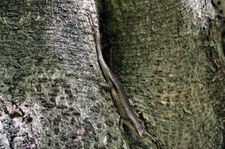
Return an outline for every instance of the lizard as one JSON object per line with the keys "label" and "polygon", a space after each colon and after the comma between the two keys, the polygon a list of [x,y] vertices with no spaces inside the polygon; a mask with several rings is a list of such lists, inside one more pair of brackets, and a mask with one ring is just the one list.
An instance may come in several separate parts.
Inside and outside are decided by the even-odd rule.
{"label": "lizard", "polygon": [[140,137],[143,137],[144,131],[141,121],[135,112],[129,101],[127,94],[125,91],[125,90],[116,77],[110,69],[106,63],[103,56],[101,47],[100,34],[97,29],[93,18],[91,14],[90,15],[90,16],[92,27],[93,32],[96,46],[96,49],[98,61],[103,74],[108,84],[109,90],[110,88],[112,98],[115,105],[120,116],[121,121],[120,125],[120,129],[123,129],[123,124],[124,124],[131,130]]}

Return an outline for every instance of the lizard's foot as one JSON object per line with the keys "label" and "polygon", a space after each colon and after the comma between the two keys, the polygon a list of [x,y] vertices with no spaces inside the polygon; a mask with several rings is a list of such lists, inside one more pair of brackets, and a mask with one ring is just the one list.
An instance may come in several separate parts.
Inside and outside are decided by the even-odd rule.
{"label": "lizard's foot", "polygon": [[113,88],[113,84],[111,82],[107,83],[100,82],[99,85],[105,89],[107,90],[111,90]]}

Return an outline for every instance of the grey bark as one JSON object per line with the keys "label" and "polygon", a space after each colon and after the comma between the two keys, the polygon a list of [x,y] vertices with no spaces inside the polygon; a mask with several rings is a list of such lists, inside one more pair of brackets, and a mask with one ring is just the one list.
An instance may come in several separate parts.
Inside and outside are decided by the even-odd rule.
{"label": "grey bark", "polygon": [[[102,16],[104,24],[105,35],[111,39],[104,42],[111,44],[113,70],[124,84],[129,95],[134,103],[135,107],[139,114],[146,123],[147,127],[163,143],[165,148],[196,148],[200,149],[205,148],[209,149],[216,148],[223,148],[224,138],[224,98],[225,92],[224,75],[224,56],[221,46],[221,31],[218,19],[214,17],[214,12],[210,1],[201,1],[189,0],[185,1],[179,0],[162,1],[158,0],[154,1],[125,1],[116,0],[112,1],[103,1],[103,11]],[[148,149],[151,145],[147,140],[142,142]],[[138,144],[130,147],[133,148],[139,148]]]}
{"label": "grey bark", "polygon": [[[0,36],[1,40],[0,49],[0,106],[0,148],[4,149],[15,148],[46,148],[50,149],[67,148],[156,148],[152,137],[146,136],[141,139],[132,135],[123,137],[119,128],[119,117],[111,100],[104,100],[112,97],[99,86],[99,82],[104,82],[97,60],[93,35],[89,18],[89,13],[97,14],[94,9],[95,2],[90,0],[12,1],[3,0],[0,5]],[[132,98],[135,108],[146,123],[147,128],[152,136],[156,136],[167,148],[220,148],[222,144],[222,124],[224,111],[220,109],[224,104],[224,88],[223,73],[217,70],[217,66],[206,55],[212,51],[220,51],[218,35],[220,35],[216,22],[211,29],[207,28],[204,32],[196,34],[200,26],[191,23],[191,19],[187,17],[187,13],[184,9],[189,7],[191,3],[181,3],[177,0],[168,2],[156,1],[133,1],[112,1],[103,5],[107,16],[105,17],[110,35],[111,44],[113,48],[113,69],[121,79],[129,94]],[[221,52],[213,53],[213,58],[221,67]],[[213,32],[206,41],[207,31]]]}
{"label": "grey bark", "polygon": [[99,86],[99,82],[104,82],[97,60],[93,35],[89,18],[90,13],[97,14],[94,8],[95,2],[90,0],[78,0],[26,1],[8,1],[6,0],[1,2],[0,7],[0,35],[1,39],[0,52],[0,58],[1,90],[0,94],[1,98],[0,133],[0,148],[5,149],[13,148],[17,149],[28,148],[58,149],[69,148],[92,148],[107,147],[111,148],[117,144],[121,144],[122,140],[115,142],[110,134],[114,132],[116,138],[122,138],[118,129],[118,117],[111,101],[104,100],[110,96]]}

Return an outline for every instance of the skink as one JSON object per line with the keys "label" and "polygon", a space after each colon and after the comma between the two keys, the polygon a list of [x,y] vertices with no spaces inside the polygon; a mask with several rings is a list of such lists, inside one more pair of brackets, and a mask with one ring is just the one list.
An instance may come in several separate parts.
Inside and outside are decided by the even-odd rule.
{"label": "skink", "polygon": [[142,126],[141,122],[139,118],[134,111],[130,103],[127,95],[123,87],[107,65],[103,57],[102,51],[101,48],[100,35],[98,29],[97,31],[97,26],[95,26],[95,23],[93,18],[91,14],[90,13],[90,17],[92,25],[92,29],[94,33],[95,42],[96,46],[97,55],[100,66],[104,76],[108,84],[109,84],[111,93],[113,100],[114,103],[121,118],[122,125],[123,124],[124,124],[129,128],[132,130],[133,130],[141,137],[143,136],[144,130]]}

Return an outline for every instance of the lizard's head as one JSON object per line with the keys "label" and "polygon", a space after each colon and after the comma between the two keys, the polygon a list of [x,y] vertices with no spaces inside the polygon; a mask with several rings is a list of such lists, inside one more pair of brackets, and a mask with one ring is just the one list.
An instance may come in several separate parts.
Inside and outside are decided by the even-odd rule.
{"label": "lizard's head", "polygon": [[144,133],[144,132],[143,128],[138,128],[138,130],[137,130],[140,137],[143,137]]}
{"label": "lizard's head", "polygon": [[141,122],[139,121],[135,121],[134,125],[136,130],[136,132],[137,132],[139,137],[143,137],[144,135],[144,128]]}

